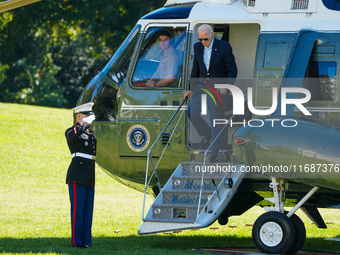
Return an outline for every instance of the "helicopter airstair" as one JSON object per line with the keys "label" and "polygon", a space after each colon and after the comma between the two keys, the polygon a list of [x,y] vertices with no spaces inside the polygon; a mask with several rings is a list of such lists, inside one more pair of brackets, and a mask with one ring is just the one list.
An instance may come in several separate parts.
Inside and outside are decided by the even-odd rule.
{"label": "helicopter airstair", "polygon": [[240,169],[241,165],[235,165],[227,163],[213,164],[205,167],[203,163],[193,162],[184,162],[179,165],[171,177],[161,191],[151,206],[143,221],[144,221],[138,232],[140,235],[189,229],[204,228],[215,222],[218,217],[227,206],[236,192],[242,181],[244,173]]}
{"label": "helicopter airstair", "polygon": [[[233,198],[243,180],[244,172],[242,168],[244,165],[225,162],[211,163],[206,162],[207,149],[203,162],[182,162],[175,170],[163,188],[159,182],[155,164],[152,159],[151,150],[180,109],[185,100],[184,99],[180,106],[161,133],[161,134],[149,151],[146,172],[143,211],[143,223],[138,232],[140,235],[176,231],[191,229],[204,228],[214,223]],[[153,176],[157,182],[160,192],[145,216],[145,200],[147,188]],[[150,177],[148,172],[149,166],[150,161],[153,167],[153,171]],[[182,114],[178,121],[180,121],[184,111],[182,111]],[[161,160],[162,155],[158,161]]]}

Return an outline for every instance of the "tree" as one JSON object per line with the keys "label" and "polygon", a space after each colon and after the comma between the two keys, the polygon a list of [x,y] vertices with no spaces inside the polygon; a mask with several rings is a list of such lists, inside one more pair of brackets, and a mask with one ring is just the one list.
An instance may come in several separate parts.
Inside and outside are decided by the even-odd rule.
{"label": "tree", "polygon": [[57,1],[45,0],[40,2],[0,14],[0,101],[32,104],[59,107],[73,107],[81,91],[95,74],[98,66],[109,58],[116,50],[131,30],[139,18],[158,7],[164,6],[164,0],[137,1],[127,0],[103,0],[99,1],[81,0],[63,0]]}

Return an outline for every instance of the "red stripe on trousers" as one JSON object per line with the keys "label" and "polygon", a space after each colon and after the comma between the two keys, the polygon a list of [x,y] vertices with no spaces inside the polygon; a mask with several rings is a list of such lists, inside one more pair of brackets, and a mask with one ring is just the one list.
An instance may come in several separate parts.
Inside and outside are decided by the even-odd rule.
{"label": "red stripe on trousers", "polygon": [[76,212],[76,183],[73,183],[73,187],[74,201],[73,219],[72,227],[73,225],[72,232],[72,245],[75,246],[75,234],[74,236],[75,228]]}

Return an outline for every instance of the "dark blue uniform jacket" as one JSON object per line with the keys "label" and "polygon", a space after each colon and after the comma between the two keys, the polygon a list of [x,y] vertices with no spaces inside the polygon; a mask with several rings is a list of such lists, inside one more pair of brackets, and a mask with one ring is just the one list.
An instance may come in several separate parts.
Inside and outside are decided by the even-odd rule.
{"label": "dark blue uniform jacket", "polygon": [[[71,127],[66,130],[65,134],[67,141],[71,154],[76,153],[82,153],[90,155],[96,155],[96,146],[97,141],[93,131],[89,129],[90,124],[86,123],[81,125],[78,122],[75,126]],[[72,161],[68,169],[66,180],[66,183],[74,182],[88,186],[93,187],[95,186],[95,160],[85,158],[76,156],[72,158]]]}

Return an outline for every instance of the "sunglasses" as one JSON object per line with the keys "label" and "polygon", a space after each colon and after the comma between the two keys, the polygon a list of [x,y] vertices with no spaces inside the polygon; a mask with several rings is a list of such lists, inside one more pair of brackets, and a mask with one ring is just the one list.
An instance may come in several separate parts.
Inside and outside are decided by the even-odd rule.
{"label": "sunglasses", "polygon": [[210,39],[206,38],[200,38],[198,40],[200,41],[205,40],[203,41],[208,41]]}

